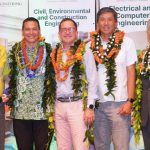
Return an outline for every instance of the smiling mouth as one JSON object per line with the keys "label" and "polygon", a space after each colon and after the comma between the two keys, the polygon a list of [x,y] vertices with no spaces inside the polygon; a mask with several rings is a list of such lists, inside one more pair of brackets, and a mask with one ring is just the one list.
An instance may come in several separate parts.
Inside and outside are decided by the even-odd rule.
{"label": "smiling mouth", "polygon": [[65,36],[65,38],[71,38],[73,36]]}
{"label": "smiling mouth", "polygon": [[102,28],[105,30],[109,30],[109,28],[110,27],[106,26]]}

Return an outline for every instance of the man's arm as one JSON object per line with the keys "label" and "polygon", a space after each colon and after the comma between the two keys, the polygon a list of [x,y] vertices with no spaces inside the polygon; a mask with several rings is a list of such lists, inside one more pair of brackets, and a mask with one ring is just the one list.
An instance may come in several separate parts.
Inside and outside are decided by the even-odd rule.
{"label": "man's arm", "polygon": [[89,106],[93,106],[95,102],[94,99],[98,98],[97,97],[96,93],[97,89],[97,72],[95,62],[93,55],[93,54],[89,48],[89,45],[87,45],[87,49],[85,53],[85,58],[84,56],[86,70],[86,74],[88,82],[88,97],[87,108],[84,113],[84,119],[87,124],[91,124],[94,120],[95,119],[94,112],[94,106],[93,108]]}
{"label": "man's arm", "polygon": [[[135,77],[136,79],[135,70],[135,64],[131,64],[133,65],[127,66],[127,83],[128,97],[130,99],[134,99],[135,95]],[[129,101],[126,102],[126,103],[121,106],[119,110],[119,114],[126,115],[130,114],[131,112],[132,107],[132,103]]]}
{"label": "man's arm", "polygon": [[135,64],[128,66],[127,69],[127,82],[128,94],[128,98],[133,98],[134,100],[135,96],[135,85],[136,75],[135,68]]}

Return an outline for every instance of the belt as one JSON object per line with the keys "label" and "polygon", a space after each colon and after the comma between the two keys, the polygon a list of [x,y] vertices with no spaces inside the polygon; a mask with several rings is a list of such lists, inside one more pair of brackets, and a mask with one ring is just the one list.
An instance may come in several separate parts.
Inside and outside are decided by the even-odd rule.
{"label": "belt", "polygon": [[80,100],[82,98],[79,96],[75,96],[71,97],[58,97],[57,100],[61,102],[72,102]]}

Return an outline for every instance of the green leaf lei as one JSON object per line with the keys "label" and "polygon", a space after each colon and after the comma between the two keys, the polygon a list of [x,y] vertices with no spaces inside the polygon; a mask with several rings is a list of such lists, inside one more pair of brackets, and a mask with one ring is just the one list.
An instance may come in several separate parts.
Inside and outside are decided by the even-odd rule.
{"label": "green leaf lei", "polygon": [[142,82],[140,78],[141,74],[140,73],[140,69],[138,65],[136,65],[136,76],[137,74],[136,85],[135,92],[136,96],[135,101],[133,103],[133,110],[132,115],[134,120],[133,123],[134,133],[135,139],[135,143],[138,144],[140,139],[141,123],[141,116],[140,111],[141,107],[142,91]]}
{"label": "green leaf lei", "polygon": [[[87,105],[87,100],[86,102],[88,93],[87,90],[87,85],[88,83],[86,79],[85,67],[83,63],[83,61],[78,61],[76,62],[75,62],[72,68],[71,73],[72,77],[71,75],[72,83],[72,89],[74,90],[74,94],[75,96],[79,94],[79,93],[83,93],[81,95],[81,97],[83,101],[84,110],[86,109]],[[73,53],[73,55],[76,51],[81,42],[81,40],[77,40],[74,44],[75,45],[71,47],[71,49]],[[83,51],[82,55],[84,55],[85,50],[85,46],[84,44]]]}
{"label": "green leaf lei", "polygon": [[[44,85],[44,92],[42,100],[43,100],[42,105],[43,109],[47,116],[49,118],[53,117],[54,109],[54,104],[56,93],[56,88],[55,73],[50,57],[51,50],[51,45],[47,43],[45,43],[46,49],[46,65]],[[14,102],[16,98],[17,94],[16,83],[18,73],[18,69],[16,60],[15,56],[15,52],[18,46],[18,44],[20,45],[20,44],[21,43],[16,43],[12,48],[12,49],[10,52],[9,58],[10,62],[9,67],[10,65],[10,77],[9,88],[10,86],[9,95],[9,99],[8,104],[10,107],[12,112],[14,109]],[[54,127],[53,123],[54,123],[52,119],[49,119],[49,141],[50,141],[52,136],[54,132]],[[49,106],[50,112],[48,111],[47,113],[47,106]],[[20,60],[22,60],[22,57],[20,57]],[[47,146],[48,148],[49,144],[49,142]],[[21,45],[20,47],[21,50]]]}
{"label": "green leaf lei", "polygon": [[[51,49],[51,48],[50,44],[46,43],[45,42],[47,54],[46,55],[46,69],[45,74],[44,89],[43,100],[42,104],[44,111],[46,111],[47,105],[52,106],[51,108],[53,109],[53,105],[55,100],[56,90],[55,73],[55,72],[52,65],[50,57]],[[16,98],[17,92],[16,85],[16,81],[18,73],[18,69],[16,60],[15,55],[16,48],[18,44],[17,42],[13,47],[9,57],[10,61],[10,77],[9,88],[10,86],[9,95],[9,99],[8,104],[12,109],[14,106],[14,104],[13,104]],[[20,61],[22,58],[21,56]]]}
{"label": "green leaf lei", "polygon": [[[81,93],[81,97],[83,101],[83,105],[85,110],[87,106],[87,87],[88,83],[86,78],[85,67],[83,63],[84,62],[79,60],[75,62],[72,67],[71,74],[72,84],[72,88],[74,92],[74,96],[76,96]],[[72,54],[75,54],[76,51],[81,42],[84,42],[79,39],[75,41],[73,46],[70,47],[72,48],[70,48],[72,52]],[[55,58],[58,58],[56,57],[57,55],[57,50],[58,50],[60,45],[62,44],[58,43],[56,46],[56,54]],[[85,51],[85,42],[84,44],[83,49],[82,53],[83,51],[82,55],[84,55]]]}
{"label": "green leaf lei", "polygon": [[141,124],[141,116],[140,112],[141,108],[142,92],[142,85],[141,76],[145,77],[146,78],[150,78],[150,71],[148,59],[150,59],[149,57],[150,53],[150,47],[149,49],[141,51],[139,55],[138,56],[138,63],[136,65],[136,76],[137,74],[136,83],[135,95],[136,94],[135,100],[133,104],[133,111],[132,115],[134,120],[133,124],[135,140],[136,144],[138,144],[140,140]]}
{"label": "green leaf lei", "polygon": [[[115,49],[119,50],[121,49],[121,45],[123,41],[124,32],[120,31],[121,30],[116,29],[109,39],[109,43],[108,41],[107,46],[105,53],[104,51],[104,55],[101,55],[99,51],[99,48],[102,47],[102,41],[101,43],[100,33],[93,32],[95,33],[91,35],[91,44],[94,42],[94,47],[91,45],[91,47],[90,47],[92,51],[94,56],[96,55],[102,60],[102,64],[104,64],[106,69],[106,82],[107,90],[108,90],[105,94],[106,96],[110,95],[114,96],[113,97],[115,101],[115,97],[113,93],[114,89],[116,86],[116,67],[115,58],[117,54],[117,52],[113,53],[114,54],[110,57],[107,57],[113,48],[117,48]],[[116,41],[116,35],[117,33],[120,34],[119,37],[120,38],[117,44]],[[97,60],[95,56],[95,58],[97,66],[99,62]]]}

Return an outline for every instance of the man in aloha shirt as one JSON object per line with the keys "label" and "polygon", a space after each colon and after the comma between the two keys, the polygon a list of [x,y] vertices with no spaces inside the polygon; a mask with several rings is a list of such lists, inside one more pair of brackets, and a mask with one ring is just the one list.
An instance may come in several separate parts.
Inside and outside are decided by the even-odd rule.
{"label": "man in aloha shirt", "polygon": [[5,117],[4,106],[2,102],[2,96],[4,87],[3,74],[4,65],[5,65],[7,57],[6,56],[6,52],[5,47],[0,45],[0,150],[4,150],[4,146],[5,132]]}
{"label": "man in aloha shirt", "polygon": [[36,150],[44,150],[45,146],[48,141],[48,122],[47,117],[45,111],[46,107],[44,107],[46,102],[45,99],[48,99],[51,94],[48,95],[49,90],[45,89],[46,82],[44,81],[49,81],[49,77],[53,76],[49,70],[51,65],[50,64],[50,54],[51,48],[50,44],[44,42],[44,39],[41,37],[39,21],[32,17],[28,17],[23,22],[22,29],[22,33],[24,37],[21,42],[16,43],[12,48],[9,55],[10,76],[10,80],[9,87],[10,88],[8,105],[11,107],[11,115],[13,118],[13,122],[14,134],[16,138],[18,149],[25,150],[33,150],[33,142]]}

